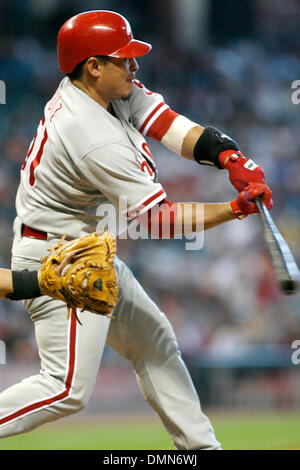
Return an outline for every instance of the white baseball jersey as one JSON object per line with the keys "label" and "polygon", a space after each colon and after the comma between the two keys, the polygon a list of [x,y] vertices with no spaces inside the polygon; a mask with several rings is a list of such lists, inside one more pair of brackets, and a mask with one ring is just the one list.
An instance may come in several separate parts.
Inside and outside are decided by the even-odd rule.
{"label": "white baseball jersey", "polygon": [[110,202],[119,212],[119,197],[125,198],[127,215],[129,219],[135,218],[167,197],[163,188],[157,181],[157,169],[144,136],[150,136],[160,141],[178,115],[168,107],[161,95],[151,92],[136,80],[129,99],[112,101],[109,112],[76,86],[66,77],[62,81],[53,97],[45,106],[44,114],[30,147],[21,171],[21,181],[17,192],[16,207],[18,216],[24,224],[32,228],[60,236],[64,234],[71,238],[93,232],[98,222],[96,212],[99,205]]}
{"label": "white baseball jersey", "polygon": [[[40,260],[64,233],[71,239],[95,230],[97,223],[96,210],[108,202],[118,209],[120,195],[127,198],[126,213],[131,220],[146,211],[166,197],[165,191],[157,181],[157,170],[143,136],[152,136],[176,151],[180,149],[182,138],[193,123],[171,111],[161,96],[150,92],[137,81],[129,99],[113,101],[111,111],[106,110],[65,78],[52,99],[45,107],[45,111],[22,168],[16,204],[18,216],[16,220],[12,264],[14,270],[40,270]],[[94,387],[105,343],[111,347],[132,364],[140,387],[150,406],[157,412],[170,435],[177,449],[219,449],[221,444],[216,440],[210,421],[202,412],[198,396],[180,353],[174,331],[166,316],[153,302],[135,278],[131,270],[116,255],[115,264],[119,286],[119,299],[111,318],[77,311],[83,324],[79,327],[73,314],[68,319],[66,303],[44,296],[26,300],[25,305],[35,325],[35,332],[41,360],[41,372],[26,379],[0,393],[0,438],[29,431],[40,425],[79,411],[87,404]],[[50,234],[47,240],[21,234],[20,221],[30,227]]]}

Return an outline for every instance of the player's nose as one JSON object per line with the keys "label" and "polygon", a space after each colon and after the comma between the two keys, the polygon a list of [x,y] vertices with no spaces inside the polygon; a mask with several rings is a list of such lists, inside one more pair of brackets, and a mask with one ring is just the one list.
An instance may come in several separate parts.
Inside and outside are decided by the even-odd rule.
{"label": "player's nose", "polygon": [[135,58],[131,58],[130,61],[130,71],[133,72],[137,72],[139,68],[138,64]]}

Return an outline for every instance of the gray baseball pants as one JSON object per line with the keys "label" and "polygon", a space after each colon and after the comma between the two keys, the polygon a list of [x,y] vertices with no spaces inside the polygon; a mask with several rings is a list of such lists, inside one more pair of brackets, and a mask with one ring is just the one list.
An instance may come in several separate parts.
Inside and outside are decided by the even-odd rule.
{"label": "gray baseball pants", "polygon": [[[147,402],[157,412],[170,435],[177,449],[204,449],[209,450],[220,449],[220,444],[216,439],[210,421],[202,412],[199,400],[186,367],[181,357],[175,335],[169,321],[145,292],[126,265],[116,257],[116,266],[120,289],[119,300],[111,319],[86,312],[78,312],[83,326],[78,324],[73,314],[67,320],[67,309],[63,302],[44,296],[24,302],[33,322],[41,363],[41,370],[39,374],[27,378],[0,393],[0,437],[5,437],[29,431],[44,423],[50,422],[82,410],[88,402],[94,387],[105,344],[109,345],[133,365],[139,385]],[[38,270],[40,266],[39,259],[46,254],[49,246],[59,241],[48,236],[49,242],[16,235],[14,242],[12,266],[13,270]]]}

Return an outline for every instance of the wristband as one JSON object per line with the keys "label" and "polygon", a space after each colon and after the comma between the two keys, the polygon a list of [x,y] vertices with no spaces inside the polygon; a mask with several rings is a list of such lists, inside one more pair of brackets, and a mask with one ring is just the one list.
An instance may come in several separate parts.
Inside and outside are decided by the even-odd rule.
{"label": "wristband", "polygon": [[239,152],[234,151],[236,150],[231,149],[229,150],[223,151],[219,154],[218,158],[219,164],[220,164],[222,168],[224,168],[228,169],[227,166],[229,159],[232,161],[236,161],[238,158],[239,157],[243,157],[246,163],[247,159]]}
{"label": "wristband", "polygon": [[240,208],[236,200],[234,200],[230,202],[231,206],[232,209],[234,214],[237,219],[241,220],[246,217],[247,217],[247,214],[244,214]]}
{"label": "wristband", "polygon": [[193,154],[195,159],[199,164],[208,165],[213,165],[220,169],[223,169],[223,167],[220,163],[218,158],[220,153],[226,150],[239,151],[239,148],[236,142],[226,135],[217,129],[213,127],[206,127],[198,140],[195,145]]}
{"label": "wristband", "polygon": [[12,275],[13,287],[14,292],[6,295],[6,299],[7,298],[11,300],[16,300],[29,299],[38,297],[42,295],[40,289],[38,281],[38,271],[30,271],[25,270],[21,271],[12,271]]}

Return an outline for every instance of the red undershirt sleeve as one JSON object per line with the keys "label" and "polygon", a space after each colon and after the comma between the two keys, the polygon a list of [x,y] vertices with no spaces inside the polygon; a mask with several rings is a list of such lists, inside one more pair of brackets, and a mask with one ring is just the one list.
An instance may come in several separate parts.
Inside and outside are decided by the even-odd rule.
{"label": "red undershirt sleeve", "polygon": [[166,239],[174,238],[175,230],[175,224],[177,215],[178,207],[178,202],[171,202],[165,199],[160,202],[143,214],[136,219],[134,219],[149,231],[153,236],[161,238]]}

